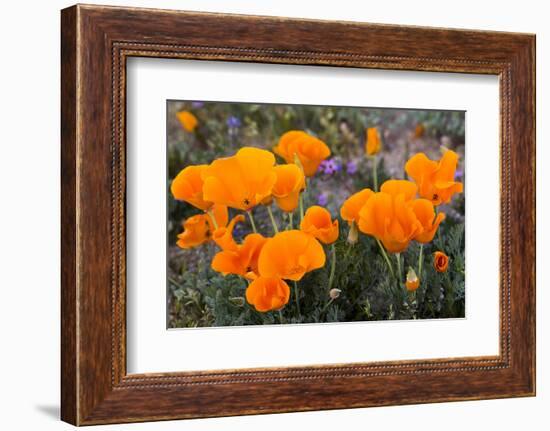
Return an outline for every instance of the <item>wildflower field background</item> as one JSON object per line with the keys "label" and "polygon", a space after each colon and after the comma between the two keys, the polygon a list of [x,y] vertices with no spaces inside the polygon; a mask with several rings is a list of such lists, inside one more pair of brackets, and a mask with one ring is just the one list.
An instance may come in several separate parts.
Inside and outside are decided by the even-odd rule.
{"label": "wildflower field background", "polygon": [[[177,101],[167,101],[167,135],[168,157],[167,199],[168,205],[167,320],[169,328],[296,323],[306,323],[465,317],[464,213],[464,112],[341,107]],[[233,187],[225,181],[222,162],[217,172],[213,162],[228,157],[237,157],[239,150],[250,147],[274,154],[277,165],[284,165],[277,175],[296,179],[295,196],[271,192],[246,211],[234,204],[207,206],[188,190],[205,180],[202,173],[176,190],[173,181],[187,166],[210,165],[209,171],[221,178],[219,187]],[[364,196],[353,216],[346,216],[354,205],[347,199],[366,188],[365,196],[392,195],[394,208],[402,204],[409,220],[398,214],[388,233],[372,227],[382,219],[375,213],[386,204],[371,199],[368,208]],[[307,173],[309,161],[283,151],[288,131],[300,131],[291,138],[308,139],[307,144],[315,147],[314,173]],[[252,244],[251,253],[272,253],[259,263],[248,256],[247,271],[227,269],[224,265],[245,248],[245,244]],[[305,269],[298,275],[284,275],[268,262],[292,258],[292,253],[303,245],[308,250],[296,258]],[[415,229],[423,225],[398,244],[394,237],[403,237],[402,229]],[[250,170],[263,170],[263,164],[251,162]],[[249,212],[258,233],[256,237],[250,236],[253,231]],[[429,184],[428,173],[435,179]],[[276,235],[282,248],[277,249]]]}

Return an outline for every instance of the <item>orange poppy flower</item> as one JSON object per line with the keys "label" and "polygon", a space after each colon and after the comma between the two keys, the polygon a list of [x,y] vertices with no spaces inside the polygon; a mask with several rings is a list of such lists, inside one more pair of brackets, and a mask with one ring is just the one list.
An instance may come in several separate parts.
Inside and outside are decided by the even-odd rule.
{"label": "orange poppy flower", "polygon": [[290,289],[286,282],[279,278],[258,277],[258,278],[252,281],[246,290],[246,298],[248,302],[254,306],[257,311],[264,312],[280,309],[288,303],[290,295]]}
{"label": "orange poppy flower", "polygon": [[217,253],[214,257],[211,264],[212,269],[221,273],[224,275],[231,274],[239,275],[248,279],[255,279],[258,275],[258,259],[261,251],[267,240],[261,234],[253,233],[246,236],[243,242],[235,248],[229,247]]}
{"label": "orange poppy flower", "polygon": [[319,139],[302,131],[293,130],[289,131],[282,135],[278,143],[273,150],[275,153],[284,158],[287,163],[295,163],[297,157],[306,176],[313,176],[317,170],[321,162],[330,156],[331,152],[327,145]]}
{"label": "orange poppy flower", "polygon": [[176,115],[182,126],[187,132],[193,132],[197,126],[198,125],[198,121],[195,115],[188,111],[181,111],[176,114]]}
{"label": "orange poppy flower", "polygon": [[277,178],[272,190],[272,194],[275,198],[277,204],[284,212],[292,212],[297,208],[299,200],[300,192],[305,188],[305,178],[301,169],[295,164],[278,165],[274,168]]}
{"label": "orange poppy flower", "polygon": [[368,156],[372,156],[376,154],[380,151],[381,147],[381,139],[379,131],[376,127],[370,127],[372,128],[367,128],[366,133],[366,137],[365,150]]}
{"label": "orange poppy flower", "polygon": [[307,210],[300,224],[300,230],[313,236],[325,244],[331,244],[338,238],[339,232],[339,224],[336,218],[333,222],[331,219],[331,214],[325,208],[318,206],[310,206]]}
{"label": "orange poppy flower", "polygon": [[[187,249],[200,245],[212,239],[213,233],[215,228],[211,217],[207,214],[199,214],[188,218],[182,223],[184,231],[177,236],[178,239],[177,244],[180,248]],[[220,226],[224,226],[228,220],[228,214],[227,207],[220,205],[216,205],[212,208],[212,212],[219,227]]]}
{"label": "orange poppy flower", "polygon": [[433,261],[434,267],[437,271],[442,273],[447,271],[448,266],[449,262],[449,258],[445,253],[440,251],[436,251],[433,255]]}
{"label": "orange poppy flower", "polygon": [[242,214],[240,214],[233,217],[228,226],[219,226],[213,233],[213,239],[216,244],[223,250],[237,250],[238,246],[233,237],[233,229],[237,222],[243,222],[245,218]]}
{"label": "orange poppy flower", "polygon": [[440,224],[445,218],[445,213],[439,212],[436,217],[433,204],[428,199],[416,199],[411,203],[413,211],[423,228],[423,231],[415,236],[415,240],[422,243],[428,243],[432,240]]}
{"label": "orange poppy flower", "polygon": [[414,131],[414,136],[415,138],[419,138],[423,136],[425,131],[425,126],[421,123],[420,123],[416,125]]}
{"label": "orange poppy flower", "polygon": [[408,181],[398,180],[390,180],[383,184],[379,193],[374,193],[360,210],[358,226],[362,232],[373,236],[380,240],[388,251],[394,253],[399,253],[405,250],[413,238],[423,232],[423,226],[416,216],[412,208],[411,202],[416,190],[416,186]]}
{"label": "orange poppy flower", "polygon": [[203,182],[202,175],[207,166],[208,165],[192,165],[194,166],[189,166],[180,171],[171,184],[171,192],[175,199],[185,201],[198,208],[206,211],[214,204],[203,198]]}
{"label": "orange poppy flower", "polygon": [[407,275],[405,284],[407,291],[412,292],[416,291],[419,287],[420,281],[415,272],[413,268],[409,268]]}
{"label": "orange poppy flower", "polygon": [[343,204],[341,208],[340,213],[342,219],[346,220],[350,224],[355,221],[357,224],[359,220],[359,211],[368,200],[374,193],[371,189],[366,188],[350,196]]}
{"label": "orange poppy flower", "polygon": [[308,272],[323,267],[325,263],[326,257],[322,245],[312,236],[298,230],[288,230],[277,234],[273,237],[267,240],[260,254],[258,264],[259,274],[264,277],[276,277],[298,281]]}
{"label": "orange poppy flower", "polygon": [[418,153],[408,160],[405,166],[406,173],[415,181],[419,188],[419,195],[430,200],[434,205],[438,205],[450,202],[452,195],[463,191],[463,183],[453,181],[458,161],[458,154],[451,150],[446,150],[439,161],[432,161],[423,153]]}
{"label": "orange poppy flower", "polygon": [[204,183],[203,189],[204,199],[214,202],[224,204],[230,207],[242,210],[249,210],[270,195],[277,178],[274,170],[275,158],[271,152],[253,147],[243,147],[232,157],[217,159],[204,169],[202,176]]}

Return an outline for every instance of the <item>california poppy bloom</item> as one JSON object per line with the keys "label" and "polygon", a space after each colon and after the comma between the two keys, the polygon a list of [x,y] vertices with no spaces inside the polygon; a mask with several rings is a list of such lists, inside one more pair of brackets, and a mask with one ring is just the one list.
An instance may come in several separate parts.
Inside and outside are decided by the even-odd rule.
{"label": "california poppy bloom", "polygon": [[419,138],[423,136],[425,131],[425,128],[423,124],[421,123],[420,123],[416,125],[414,131],[414,136],[415,138]]}
{"label": "california poppy bloom", "polygon": [[405,250],[413,238],[424,231],[422,225],[417,218],[412,208],[411,202],[416,190],[416,186],[408,181],[398,180],[390,180],[383,184],[379,193],[373,194],[359,212],[359,220],[358,227],[362,232],[373,236],[380,240],[388,251],[394,253],[399,253]]}
{"label": "california poppy bloom", "polygon": [[307,210],[300,225],[300,229],[301,231],[312,235],[320,241],[326,244],[331,244],[338,238],[339,232],[339,224],[337,219],[332,221],[330,212],[321,206],[310,206]]}
{"label": "california poppy bloom", "polygon": [[366,188],[350,196],[343,204],[341,208],[340,213],[342,219],[346,220],[350,224],[355,221],[357,224],[359,220],[359,211],[368,200],[374,193],[371,189]]}
{"label": "california poppy bloom", "polygon": [[203,191],[204,199],[214,202],[224,204],[230,207],[242,210],[249,210],[259,203],[271,194],[273,186],[277,178],[274,168],[275,158],[271,152],[253,147],[242,147],[234,156],[217,159],[204,169],[202,176],[204,182]]}
{"label": "california poppy bloom", "polygon": [[418,153],[408,160],[405,166],[405,170],[410,177],[415,181],[418,186],[420,196],[430,200],[435,206],[450,202],[452,195],[463,191],[463,183],[453,181],[458,161],[458,154],[451,150],[446,150],[439,161],[430,160],[424,153]]}
{"label": "california poppy bloom", "polygon": [[279,233],[267,240],[261,251],[258,262],[259,274],[264,277],[276,277],[298,281],[308,272],[323,267],[325,263],[326,257],[322,245],[312,236],[298,230],[287,230]]}
{"label": "california poppy bloom", "polygon": [[181,111],[176,114],[176,115],[182,126],[187,132],[193,132],[197,126],[198,125],[198,121],[194,114],[188,111]]}
{"label": "california poppy bloom", "polygon": [[298,166],[294,164],[277,165],[274,169],[277,178],[272,190],[272,194],[278,206],[285,212],[292,212],[297,208],[301,191],[305,188],[305,179],[304,174]]}
{"label": "california poppy bloom", "polygon": [[282,135],[278,143],[273,150],[275,153],[284,158],[287,163],[295,163],[297,157],[306,176],[313,176],[317,170],[321,162],[330,156],[331,152],[327,145],[319,139],[302,131],[293,130],[289,131]]}
{"label": "california poppy bloom", "polygon": [[290,295],[290,289],[286,282],[279,278],[258,277],[258,278],[252,281],[246,290],[246,300],[253,305],[256,310],[260,312],[266,312],[272,310],[277,310],[282,308],[288,303]]}
{"label": "california poppy bloom", "polygon": [[407,291],[412,292],[416,291],[418,289],[420,282],[419,278],[418,278],[416,273],[413,268],[409,268],[407,275],[405,284]]}
{"label": "california poppy bloom", "polygon": [[436,251],[433,255],[433,261],[434,267],[438,272],[442,273],[447,271],[448,266],[449,262],[449,258],[445,253],[440,251]]}
{"label": "california poppy bloom", "polygon": [[376,154],[380,151],[381,147],[381,140],[379,132],[376,127],[370,127],[372,128],[367,128],[366,132],[366,136],[365,151],[368,156],[372,156]]}
{"label": "california poppy bloom", "polygon": [[255,279],[258,275],[258,259],[261,251],[267,240],[261,234],[255,233],[247,235],[244,239],[243,243],[236,246],[237,248],[229,247],[217,253],[214,257],[211,264],[212,269],[225,275],[230,274],[235,274],[248,279]]}
{"label": "california poppy bloom", "polygon": [[213,239],[216,244],[223,250],[237,250],[238,246],[233,237],[233,230],[237,222],[243,222],[245,218],[242,214],[239,214],[232,218],[232,219],[227,226],[223,225],[218,227],[213,233]]}
{"label": "california poppy bloom", "polygon": [[445,218],[445,213],[439,212],[436,216],[433,204],[428,199],[414,199],[411,204],[413,211],[423,228],[423,231],[414,237],[415,240],[422,243],[428,243],[432,240],[440,224]]}
{"label": "california poppy bloom", "polygon": [[[212,239],[213,233],[215,229],[215,225],[212,220],[211,216],[208,214],[199,214],[188,218],[182,223],[184,231],[177,236],[177,244],[180,248],[187,249],[200,245]],[[227,224],[228,218],[228,214],[227,207],[220,205],[215,205],[212,209],[212,213],[218,226],[223,226]]]}
{"label": "california poppy bloom", "polygon": [[204,199],[203,194],[203,182],[202,175],[207,166],[208,165],[192,165],[181,170],[171,183],[171,192],[175,199],[185,201],[198,208],[207,211],[213,204],[213,203]]}

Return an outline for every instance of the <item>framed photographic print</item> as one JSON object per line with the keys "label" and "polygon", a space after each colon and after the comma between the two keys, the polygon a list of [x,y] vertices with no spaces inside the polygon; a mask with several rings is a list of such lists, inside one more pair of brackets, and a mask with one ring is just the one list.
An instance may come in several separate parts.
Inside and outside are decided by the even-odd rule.
{"label": "framed photographic print", "polygon": [[62,11],[62,420],[80,425],[526,396],[535,395],[535,53],[534,35],[80,5]]}

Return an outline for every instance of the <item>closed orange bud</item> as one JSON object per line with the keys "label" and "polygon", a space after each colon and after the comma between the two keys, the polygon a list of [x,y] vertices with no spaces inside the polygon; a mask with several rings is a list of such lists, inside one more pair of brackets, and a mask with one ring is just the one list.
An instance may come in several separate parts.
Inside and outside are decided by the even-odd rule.
{"label": "closed orange bud", "polygon": [[230,157],[217,159],[204,169],[202,173],[204,198],[209,201],[224,204],[230,207],[242,210],[248,210],[263,201],[266,197],[270,196],[277,177],[274,170],[275,158],[271,152],[253,147],[242,147],[234,156]]}
{"label": "closed orange bud", "polygon": [[448,266],[449,262],[449,258],[445,253],[440,251],[436,251],[433,255],[433,261],[434,267],[438,272],[442,273],[447,271]]}
{"label": "closed orange bud", "polygon": [[259,274],[264,277],[276,277],[298,281],[308,272],[323,267],[325,263],[326,257],[322,245],[312,236],[298,230],[289,230],[277,234],[273,237],[267,240],[261,251],[258,262],[258,266]]}
{"label": "closed orange bud", "polygon": [[376,127],[370,127],[372,128],[367,128],[366,133],[366,139],[365,150],[368,156],[372,156],[376,154],[380,151],[381,147],[381,139],[379,131]]}
{"label": "closed orange bud", "polygon": [[333,222],[329,211],[322,207],[318,206],[310,206],[307,210],[300,225],[300,230],[313,236],[325,244],[330,244],[337,240],[339,233],[339,224],[336,218]]}
{"label": "closed orange bud", "polygon": [[330,156],[331,152],[327,145],[319,139],[303,131],[292,130],[294,131],[289,131],[282,135],[278,143],[274,148],[273,151],[284,159],[288,163],[295,163],[297,157],[306,176],[313,176],[317,170],[321,162]]}
{"label": "closed orange bud", "polygon": [[420,196],[430,200],[435,206],[450,202],[452,196],[463,191],[463,183],[453,181],[458,161],[458,154],[451,150],[446,150],[439,161],[432,161],[423,153],[419,153],[410,158],[405,165],[405,169],[407,173],[416,183],[418,187]]}
{"label": "closed orange bud", "polygon": [[193,132],[197,126],[198,125],[198,121],[195,115],[188,111],[181,111],[176,114],[176,115],[182,126],[187,132]]}
{"label": "closed orange bud", "polygon": [[409,270],[407,273],[406,281],[405,283],[407,291],[412,292],[416,291],[419,287],[420,281],[415,272],[413,268],[409,268]]}
{"label": "closed orange bud", "polygon": [[204,199],[203,192],[203,182],[202,175],[207,166],[208,165],[192,165],[194,166],[189,166],[180,171],[171,184],[171,192],[175,199],[185,201],[194,206],[205,211],[209,209],[213,204],[213,203]]}
{"label": "closed orange bud", "polygon": [[288,303],[290,295],[290,289],[286,282],[279,278],[258,277],[250,283],[246,290],[246,299],[258,312],[264,312],[281,309],[283,307]]}
{"label": "closed orange bud", "polygon": [[298,207],[300,193],[305,188],[305,179],[304,174],[298,166],[294,164],[278,165],[274,169],[277,178],[272,190],[272,194],[278,206],[285,212],[292,212]]}

